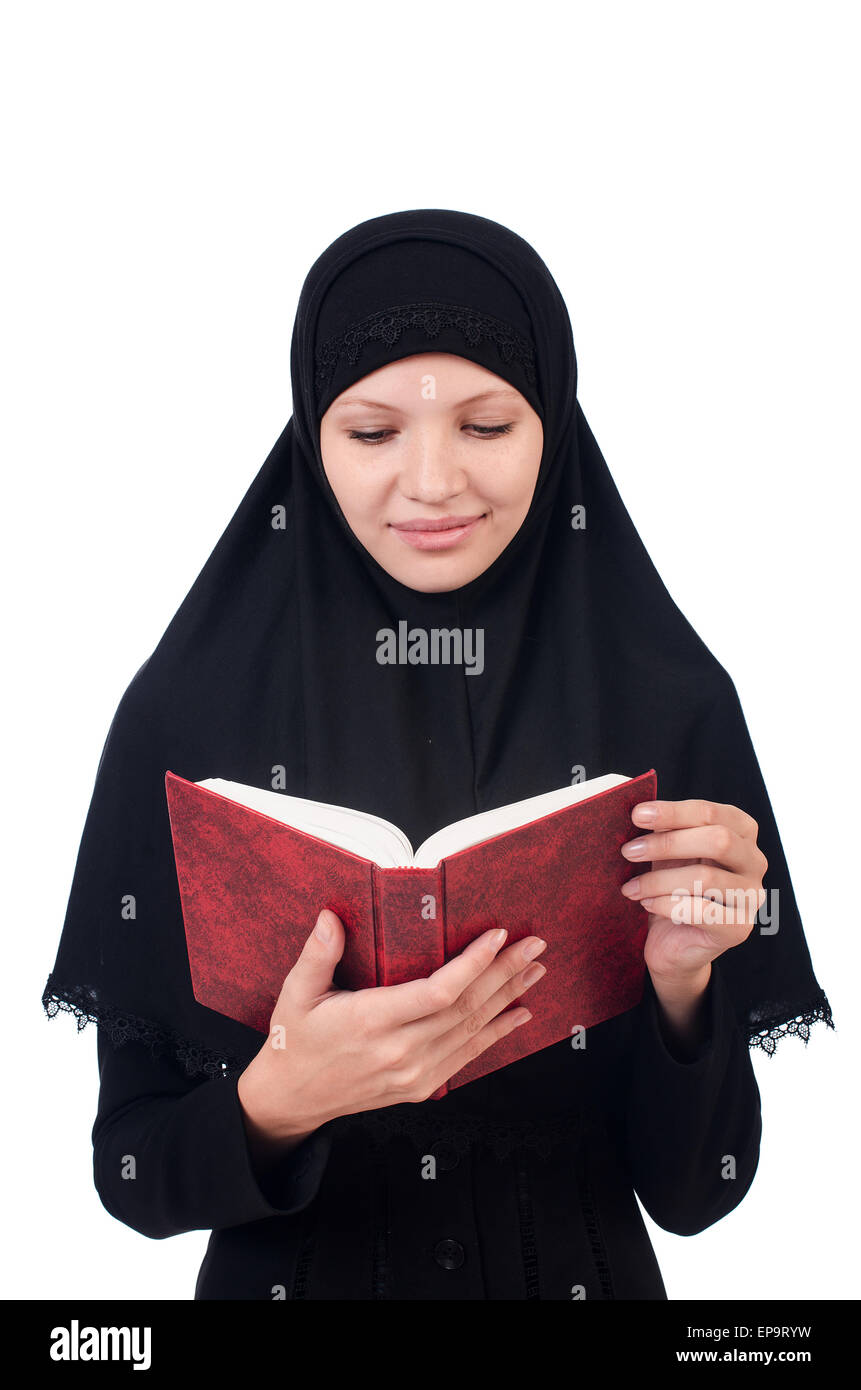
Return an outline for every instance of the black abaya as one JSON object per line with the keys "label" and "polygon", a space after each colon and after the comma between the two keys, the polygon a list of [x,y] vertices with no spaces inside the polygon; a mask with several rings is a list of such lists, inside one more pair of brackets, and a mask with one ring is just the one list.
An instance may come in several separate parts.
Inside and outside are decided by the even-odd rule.
{"label": "black abaya", "polygon": [[[103,1203],[116,1218],[155,1239],[199,1228],[213,1230],[195,1289],[196,1299],[475,1300],[666,1299],[666,1291],[633,1190],[657,1225],[683,1236],[697,1233],[734,1209],[746,1194],[757,1168],[761,1128],[759,1088],[717,961],[708,990],[708,1034],[692,1060],[682,1061],[664,1040],[650,987],[639,1007],[592,1030],[583,1052],[563,1042],[475,1083],[489,1112],[515,1115],[539,1098],[548,1109],[564,1107],[558,1124],[518,1138],[500,1128],[492,1141],[452,1133],[444,1142],[415,1134],[383,1137],[333,1121],[322,1126],[262,1178],[249,1151],[235,1080],[190,1080],[172,1058],[156,1060],[137,1042],[117,1050],[100,1036],[101,1099],[93,1133],[95,1182]],[[137,1156],[134,1182],[123,1177],[129,1153]],[[727,1178],[727,1154],[734,1156],[734,1176]]]}

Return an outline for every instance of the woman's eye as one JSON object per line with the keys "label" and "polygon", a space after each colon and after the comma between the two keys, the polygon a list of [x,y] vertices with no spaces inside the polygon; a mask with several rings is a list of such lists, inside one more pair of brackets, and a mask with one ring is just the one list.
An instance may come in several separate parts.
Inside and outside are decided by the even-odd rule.
{"label": "woman's eye", "polygon": [[382,436],[391,432],[384,430],[380,430],[372,432],[363,432],[351,430],[348,437],[351,439],[357,439],[368,444],[378,444],[383,442]]}
{"label": "woman's eye", "polygon": [[510,432],[513,427],[512,423],[502,424],[503,425],[489,426],[473,425],[467,427],[480,431],[484,437],[492,437],[504,434]]}
{"label": "woman's eye", "polygon": [[[383,437],[393,432],[389,430],[365,431],[350,430],[348,435],[349,439],[355,439],[370,445],[377,445],[385,442]],[[478,437],[489,438],[498,437],[511,431],[514,426],[510,423],[492,426],[472,425],[463,426],[467,429],[478,431]]]}

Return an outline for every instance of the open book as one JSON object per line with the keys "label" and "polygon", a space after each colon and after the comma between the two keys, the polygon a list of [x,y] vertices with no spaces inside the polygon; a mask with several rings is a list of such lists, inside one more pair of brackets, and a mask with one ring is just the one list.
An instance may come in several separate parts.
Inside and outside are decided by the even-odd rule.
{"label": "open book", "polygon": [[536,933],[549,942],[541,958],[548,972],[528,993],[532,1020],[495,1044],[450,1079],[437,1096],[568,1037],[578,1025],[588,1028],[636,1005],[642,997],[647,913],[619,892],[632,869],[619,850],[637,832],[630,818],[634,804],[656,797],[656,773],[652,770],[634,778],[612,773],[460,820],[437,831],[414,851],[401,829],[371,814],[214,778],[194,783],[168,770],[165,783],[193,988],[197,1001],[265,1034],[280,989],[323,907],[330,907],[343,921],[348,944],[334,976],[336,986],[352,989],[389,985],[428,975],[491,927],[506,926],[510,943]]}
{"label": "open book", "polygon": [[213,778],[196,783],[249,808],[372,861],[381,867],[434,867],[445,857],[576,803],[630,779],[617,774],[607,775],[555,790],[451,823],[425,840],[415,851],[402,831],[391,823],[367,812],[290,796],[280,792]]}

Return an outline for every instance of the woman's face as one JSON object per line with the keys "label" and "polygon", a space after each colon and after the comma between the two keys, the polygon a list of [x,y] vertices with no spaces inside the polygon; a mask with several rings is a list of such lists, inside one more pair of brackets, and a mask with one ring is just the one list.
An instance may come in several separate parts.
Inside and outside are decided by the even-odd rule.
{"label": "woman's face", "polygon": [[380,368],[348,387],[330,406],[320,422],[320,445],[325,472],[348,524],[362,545],[392,577],[410,588],[427,592],[456,590],[484,572],[513,538],[529,511],[542,457],[543,431],[540,418],[521,394],[502,378],[467,359],[445,352],[429,352],[404,358]]}

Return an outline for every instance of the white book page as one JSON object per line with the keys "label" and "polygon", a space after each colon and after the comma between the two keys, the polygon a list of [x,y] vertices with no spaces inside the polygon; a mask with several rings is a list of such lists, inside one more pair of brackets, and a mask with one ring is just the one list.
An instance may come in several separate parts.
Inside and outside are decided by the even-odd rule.
{"label": "white book page", "polygon": [[436,832],[421,844],[415,853],[413,862],[419,867],[435,867],[441,860],[449,855],[536,820],[543,816],[562,809],[631,779],[624,775],[611,773],[576,784],[567,786],[454,822]]}
{"label": "white book page", "polygon": [[436,832],[422,843],[414,854],[410,843],[400,829],[382,818],[346,807],[294,797],[272,790],[249,786],[218,778],[205,779],[197,784],[292,827],[371,861],[382,867],[434,867],[445,857],[550,814],[629,780],[628,776],[612,773],[577,784],[569,785],[454,822]]}
{"label": "white book page", "polygon": [[218,778],[209,778],[197,784],[292,827],[372,861],[385,868],[412,864],[412,846],[399,828],[381,818],[345,807],[293,797],[273,790],[249,786]]}

